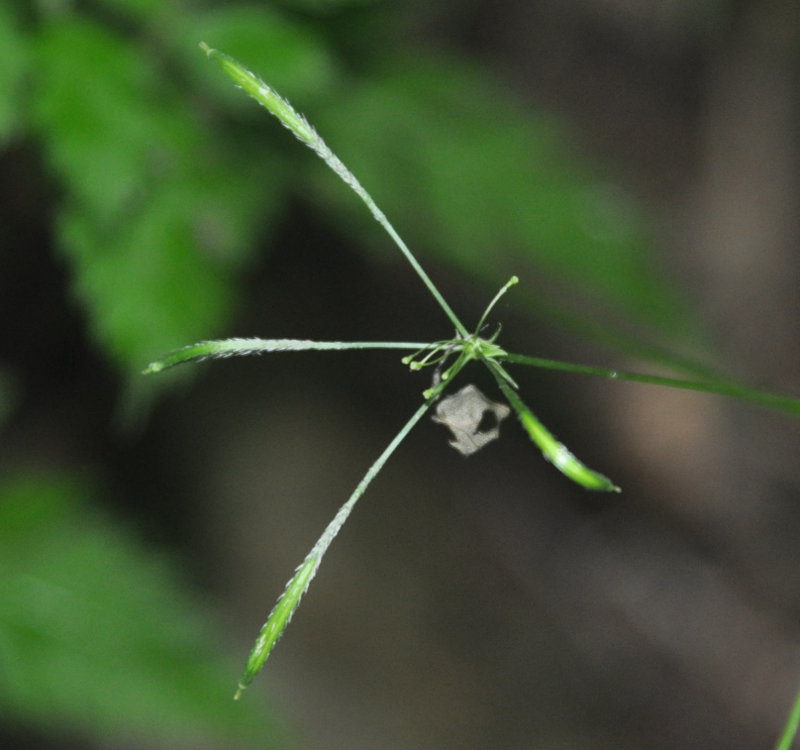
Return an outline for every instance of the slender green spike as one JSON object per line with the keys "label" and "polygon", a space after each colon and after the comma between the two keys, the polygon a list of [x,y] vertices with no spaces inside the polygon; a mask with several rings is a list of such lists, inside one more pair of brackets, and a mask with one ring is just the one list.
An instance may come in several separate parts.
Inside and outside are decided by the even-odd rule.
{"label": "slender green spike", "polygon": [[233,338],[229,339],[201,342],[178,349],[151,363],[143,370],[143,374],[154,374],[179,364],[212,358],[216,359],[252,355],[267,352],[279,352],[315,350],[319,351],[365,349],[418,349],[425,345],[417,343],[403,342],[339,342],[287,339]]}
{"label": "slender green spike", "polygon": [[285,589],[262,628],[248,658],[246,666],[234,698],[238,699],[254,677],[261,669],[284,631],[314,575],[325,553],[347,519],[355,505],[392,454],[433,403],[432,398],[421,405],[370,467],[351,495],[338,511],[287,585]]}
{"label": "slender green spike", "polygon": [[450,369],[450,380],[438,384],[426,392],[425,401],[402,428],[370,467],[351,495],[336,514],[290,580],[262,628],[248,658],[246,666],[234,697],[237,701],[255,676],[260,671],[286,628],[316,572],[325,553],[347,519],[356,503],[396,449],[469,359],[463,352],[459,358]]}
{"label": "slender green spike", "polygon": [[255,675],[260,671],[291,619],[319,566],[321,558],[312,551],[298,568],[264,624],[249,655],[244,672],[233,699],[238,700]]}
{"label": "slender green spike", "polygon": [[289,102],[282,98],[276,91],[233,58],[218,50],[210,48],[206,43],[201,42],[200,47],[210,58],[215,60],[226,74],[250,96],[276,116],[281,123],[296,135],[298,139],[316,151],[321,140],[305,118],[294,109]]}
{"label": "slender green spike", "polygon": [[201,47],[211,59],[216,60],[224,72],[234,80],[242,89],[274,115],[304,143],[312,149],[361,199],[378,222],[389,235],[452,323],[463,337],[469,335],[466,329],[390,222],[352,172],[347,168],[303,117],[272,88],[232,57],[201,43]]}
{"label": "slender green spike", "polygon": [[609,478],[589,468],[578,459],[545,427],[524,403],[513,388],[490,365],[499,387],[517,413],[522,424],[534,443],[539,447],[545,458],[567,477],[587,489],[593,490],[618,492],[621,490]]}

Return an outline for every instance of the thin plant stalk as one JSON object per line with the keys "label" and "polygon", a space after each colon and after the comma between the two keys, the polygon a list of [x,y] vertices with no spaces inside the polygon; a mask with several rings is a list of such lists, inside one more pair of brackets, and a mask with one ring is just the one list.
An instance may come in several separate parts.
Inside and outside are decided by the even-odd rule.
{"label": "thin plant stalk", "polygon": [[796,696],[782,734],[775,747],[775,750],[790,750],[800,725],[800,690]]}
{"label": "thin plant stalk", "polygon": [[800,414],[800,399],[780,395],[743,385],[720,380],[705,381],[667,377],[585,365],[512,353],[507,353],[505,358],[508,362],[564,372],[602,377],[606,378],[703,392],[732,397],[791,413]]}
{"label": "thin plant stalk", "polygon": [[498,302],[511,287],[519,283],[519,278],[514,274],[509,280],[496,294],[494,298],[490,301],[478,322],[475,328],[475,335],[478,336],[489,314]]}
{"label": "thin plant stalk", "polygon": [[317,570],[324,555],[351,513],[354,506],[400,444],[438,398],[446,386],[470,359],[462,355],[449,370],[446,378],[434,388],[430,396],[417,410],[390,442],[367,471],[347,501],[343,504],[291,578],[262,628],[250,653],[234,699],[238,700],[253,678],[262,668],[290,621]]}
{"label": "thin plant stalk", "polygon": [[370,467],[349,498],[341,507],[298,568],[264,624],[248,657],[244,672],[240,680],[234,698],[238,700],[255,675],[260,671],[289,623],[311,581],[316,573],[323,556],[333,540],[349,516],[353,508],[389,458],[410,431],[428,410],[431,402],[425,402],[417,410]]}
{"label": "thin plant stalk", "polygon": [[355,176],[332,151],[307,120],[273,89],[256,75],[228,55],[201,43],[201,47],[211,59],[215,59],[224,72],[232,78],[243,90],[271,113],[301,141],[315,152],[363,201],[376,220],[389,235],[460,334],[466,336],[467,330],[383,212]]}

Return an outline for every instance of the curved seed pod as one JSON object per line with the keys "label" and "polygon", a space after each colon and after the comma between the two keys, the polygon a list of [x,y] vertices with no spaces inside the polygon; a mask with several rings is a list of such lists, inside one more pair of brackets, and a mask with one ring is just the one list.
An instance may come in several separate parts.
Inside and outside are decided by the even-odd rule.
{"label": "curved seed pod", "polygon": [[522,424],[534,443],[539,447],[545,458],[567,477],[589,490],[608,491],[617,492],[622,491],[608,477],[587,467],[543,425],[512,388],[492,369],[499,386],[511,405],[517,413]]}

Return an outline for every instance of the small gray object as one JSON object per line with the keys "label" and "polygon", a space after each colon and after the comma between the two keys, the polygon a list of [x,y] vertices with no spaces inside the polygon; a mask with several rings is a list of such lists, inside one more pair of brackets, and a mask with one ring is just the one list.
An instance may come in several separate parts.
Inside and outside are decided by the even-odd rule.
{"label": "small gray object", "polygon": [[[442,399],[437,406],[433,420],[448,427],[453,434],[454,440],[449,441],[450,445],[466,456],[471,455],[488,443],[498,438],[500,422],[510,414],[510,409],[506,404],[490,401],[476,386],[469,384],[454,394]],[[494,416],[493,425],[488,429],[479,429],[487,411]]]}

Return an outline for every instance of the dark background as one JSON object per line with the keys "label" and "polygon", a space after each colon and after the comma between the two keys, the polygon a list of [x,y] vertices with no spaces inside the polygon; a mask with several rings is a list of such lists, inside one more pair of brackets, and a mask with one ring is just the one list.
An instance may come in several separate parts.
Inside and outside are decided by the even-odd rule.
{"label": "dark background", "polygon": [[[623,486],[618,497],[587,493],[550,468],[512,419],[502,425],[502,438],[467,460],[447,446],[445,430],[425,420],[394,455],[335,542],[294,621],[245,700],[272,702],[308,748],[761,748],[773,746],[800,680],[799,427],[796,419],[722,397],[515,368],[525,400],[576,454]],[[276,594],[360,477],[415,408],[430,376],[409,373],[394,352],[285,354],[199,365],[195,376],[156,401],[138,427],[120,427],[120,377],[89,334],[51,223],[60,192],[32,138],[7,143],[0,171],[0,209],[8,243],[2,250],[3,357],[16,375],[18,397],[10,405],[1,464],[7,474],[20,466],[89,468],[103,475],[106,503],[152,546],[172,548],[189,581],[213,602],[227,638],[220,650],[244,657]],[[398,42],[463,56],[493,75],[499,90],[568,122],[570,147],[599,164],[652,218],[658,264],[692,311],[723,368],[734,377],[788,394],[800,395],[800,258],[798,254],[798,28],[795,2],[648,2],[637,0],[474,2],[406,6],[399,14]],[[363,251],[334,216],[296,195],[277,216],[267,246],[259,248],[239,287],[238,311],[221,334],[407,341],[447,335],[422,285],[400,261]],[[525,278],[494,314],[505,326],[504,344],[518,351],[653,371],[649,363],[570,337],[516,303]],[[434,256],[425,265],[459,314],[474,321],[505,275],[489,288]],[[45,748],[48,736],[28,726],[12,737]],[[105,747],[157,747],[158,741],[87,740]],[[464,375],[493,394],[491,385],[474,365]]]}

